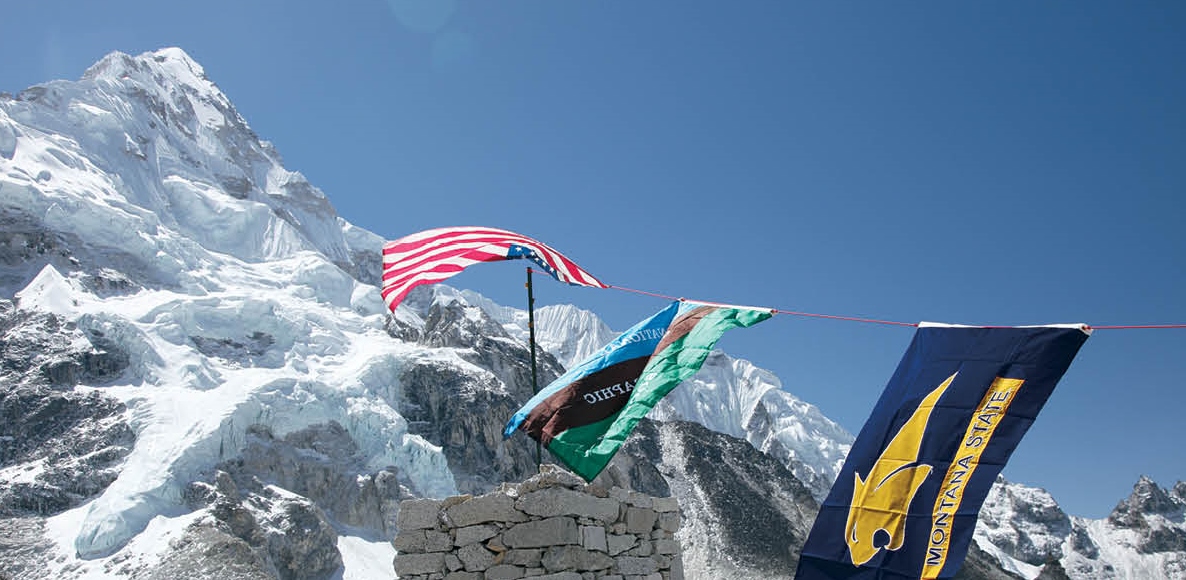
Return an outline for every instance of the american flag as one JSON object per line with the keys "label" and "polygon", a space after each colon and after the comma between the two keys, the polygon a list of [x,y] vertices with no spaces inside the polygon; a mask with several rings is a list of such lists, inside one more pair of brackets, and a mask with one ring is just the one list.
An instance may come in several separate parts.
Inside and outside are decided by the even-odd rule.
{"label": "american flag", "polygon": [[482,227],[450,227],[424,231],[385,243],[383,250],[383,273],[381,294],[392,312],[415,286],[440,282],[459,273],[465,268],[475,263],[527,258],[538,264],[544,271],[560,281],[568,284],[603,288],[607,286],[554,249],[534,239],[506,230]]}

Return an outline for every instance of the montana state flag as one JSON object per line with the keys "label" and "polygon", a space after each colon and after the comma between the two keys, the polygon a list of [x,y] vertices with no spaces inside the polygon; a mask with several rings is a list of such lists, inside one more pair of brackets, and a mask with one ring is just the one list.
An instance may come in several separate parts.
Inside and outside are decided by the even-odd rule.
{"label": "montana state flag", "polygon": [[950,326],[922,323],[900,364],[858,436],[835,483],[824,502],[803,549],[796,576],[796,580],[880,580],[952,578],[959,569],[970,545],[981,505],[995,479],[1090,333],[1085,325],[996,328]]}

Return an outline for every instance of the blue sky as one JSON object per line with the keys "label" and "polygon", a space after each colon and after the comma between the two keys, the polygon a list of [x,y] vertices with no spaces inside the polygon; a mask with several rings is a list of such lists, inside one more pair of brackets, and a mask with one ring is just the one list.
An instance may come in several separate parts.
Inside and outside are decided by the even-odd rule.
{"label": "blue sky", "polygon": [[[344,218],[388,238],[445,225],[490,225],[533,235],[561,250],[608,283],[671,295],[832,314],[973,324],[1084,322],[1096,325],[1186,323],[1186,200],[1186,4],[1171,2],[1094,3],[489,1],[357,0],[336,3],[239,0],[188,4],[116,0],[5,3],[0,30],[0,90],[14,92],[48,79],[74,79],[110,50],[135,53],[178,45],[201,63],[256,131],[327,195]],[[1048,489],[1074,515],[1104,517],[1142,473],[1167,486],[1186,477],[1181,420],[1186,401],[1186,330],[1110,330],[1093,335],[1005,470],[1007,478]],[[782,316],[724,338],[722,348],[776,372],[789,389],[856,433],[910,341],[912,329]],[[538,303],[573,303],[598,313],[621,330],[664,306],[661,300],[626,293],[567,287],[543,279],[536,288]],[[506,304],[524,306],[522,264],[497,264],[472,269],[453,280]]]}

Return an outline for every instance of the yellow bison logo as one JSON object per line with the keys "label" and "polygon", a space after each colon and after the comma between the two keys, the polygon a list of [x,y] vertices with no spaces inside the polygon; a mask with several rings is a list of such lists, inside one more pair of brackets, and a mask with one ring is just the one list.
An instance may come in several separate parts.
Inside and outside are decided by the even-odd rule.
{"label": "yellow bison logo", "polygon": [[[909,507],[916,493],[932,471],[932,466],[917,463],[921,441],[934,406],[955,378],[957,373],[952,375],[922,400],[911,416],[892,439],[878,458],[866,478],[862,479],[859,473],[855,473],[853,496],[846,524],[845,538],[854,566],[859,566],[869,561],[884,548],[893,551],[900,549],[905,542],[905,528]],[[879,529],[889,535],[889,541],[881,546],[874,546],[874,536]]]}

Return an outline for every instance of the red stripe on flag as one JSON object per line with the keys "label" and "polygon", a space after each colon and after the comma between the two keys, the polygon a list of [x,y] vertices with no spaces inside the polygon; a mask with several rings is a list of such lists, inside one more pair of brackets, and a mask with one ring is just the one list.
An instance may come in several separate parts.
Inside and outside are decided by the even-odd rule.
{"label": "red stripe on flag", "polygon": [[411,289],[419,285],[442,281],[458,273],[473,263],[505,260],[512,245],[518,245],[531,250],[539,260],[548,265],[557,279],[570,284],[604,288],[608,287],[558,251],[536,240],[510,231],[483,227],[457,227],[426,230],[386,243],[382,250],[384,266],[382,274],[382,295],[393,310]]}

